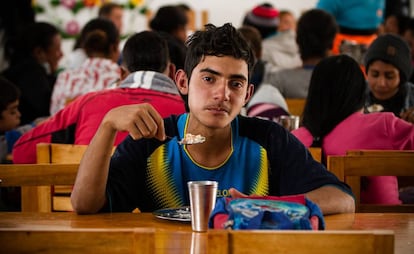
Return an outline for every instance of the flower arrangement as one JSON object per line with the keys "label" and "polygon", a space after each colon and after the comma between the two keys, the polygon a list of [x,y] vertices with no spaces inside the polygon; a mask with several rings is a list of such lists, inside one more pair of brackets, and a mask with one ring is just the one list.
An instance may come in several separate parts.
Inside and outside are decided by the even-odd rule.
{"label": "flower arrangement", "polygon": [[138,19],[143,19],[149,7],[147,7],[149,0],[116,0],[112,1],[108,0],[33,0],[32,4],[36,14],[36,19],[52,23],[53,24],[58,27],[61,32],[62,37],[66,39],[71,38],[76,38],[79,34],[84,24],[85,24],[92,18],[96,17],[100,6],[107,2],[116,2],[124,7],[124,30],[121,35],[123,37],[138,30],[137,23],[143,23]]}

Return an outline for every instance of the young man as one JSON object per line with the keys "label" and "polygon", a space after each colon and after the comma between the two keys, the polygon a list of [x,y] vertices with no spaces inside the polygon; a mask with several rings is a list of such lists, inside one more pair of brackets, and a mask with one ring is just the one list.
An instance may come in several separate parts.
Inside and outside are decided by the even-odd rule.
{"label": "young man", "polygon": [[123,25],[123,6],[119,4],[113,3],[104,3],[100,8],[98,12],[98,17],[101,18],[109,19],[110,20],[114,23],[118,30],[120,34],[122,33]]}
{"label": "young man", "polygon": [[[122,70],[124,79],[117,88],[88,93],[77,98],[60,111],[43,123],[25,134],[18,140],[13,149],[13,163],[36,163],[36,143],[42,143],[89,144],[106,113],[113,108],[123,105],[142,103],[150,104],[164,117],[185,112],[184,103],[172,78],[176,70],[170,63],[167,42],[156,33],[146,31],[131,36],[127,41],[122,52],[124,59]],[[129,133],[121,132],[116,135],[114,146],[120,143]]]}
{"label": "young man", "polygon": [[[129,212],[136,208],[146,212],[165,207],[176,207],[189,204],[187,182],[191,180],[215,180],[219,182],[218,196],[263,195],[275,195],[279,196],[304,193],[308,198],[317,203],[325,214],[354,211],[354,201],[347,186],[340,182],[320,164],[314,161],[303,145],[282,127],[270,121],[238,116],[239,112],[249,99],[253,91],[253,86],[248,83],[254,60],[253,52],[237,30],[228,23],[221,27],[207,26],[205,31],[197,31],[190,37],[184,70],[179,70],[176,75],[176,83],[181,93],[188,96],[189,113],[171,117],[163,120],[154,108],[147,104],[130,105],[116,108],[107,113],[89,146],[81,162],[71,198],[73,207],[77,213],[94,213],[100,211]],[[205,137],[205,143],[190,145],[182,145],[178,143],[187,134],[199,134]],[[116,131],[128,131],[131,136],[121,142],[111,160],[111,153]]]}

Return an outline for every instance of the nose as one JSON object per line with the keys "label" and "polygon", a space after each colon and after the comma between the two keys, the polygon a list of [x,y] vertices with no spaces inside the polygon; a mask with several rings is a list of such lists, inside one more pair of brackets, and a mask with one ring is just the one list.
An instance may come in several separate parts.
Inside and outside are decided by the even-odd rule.
{"label": "nose", "polygon": [[382,87],[386,86],[386,78],[382,75],[378,77],[377,81],[377,85]]}
{"label": "nose", "polygon": [[218,83],[214,92],[214,97],[216,100],[225,101],[229,100],[230,90],[228,86],[226,81],[223,81]]}

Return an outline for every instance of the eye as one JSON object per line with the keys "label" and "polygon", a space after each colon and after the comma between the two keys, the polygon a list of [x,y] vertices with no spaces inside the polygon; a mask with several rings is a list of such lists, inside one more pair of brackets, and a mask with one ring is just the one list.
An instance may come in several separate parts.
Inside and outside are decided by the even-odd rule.
{"label": "eye", "polygon": [[386,76],[386,79],[391,80],[396,78],[396,75],[393,73],[388,73],[390,74],[386,74],[385,78]]}
{"label": "eye", "polygon": [[215,80],[211,77],[209,76],[206,76],[202,77],[202,80],[208,83],[211,83]]}
{"label": "eye", "polygon": [[244,86],[244,82],[238,80],[235,80],[231,81],[231,86],[237,88],[242,88]]}

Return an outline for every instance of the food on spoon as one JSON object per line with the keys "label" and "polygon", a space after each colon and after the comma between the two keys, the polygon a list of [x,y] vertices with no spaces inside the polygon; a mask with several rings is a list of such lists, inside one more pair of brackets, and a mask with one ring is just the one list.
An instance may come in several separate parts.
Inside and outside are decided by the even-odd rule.
{"label": "food on spoon", "polygon": [[183,139],[177,142],[182,145],[189,144],[197,144],[205,142],[205,137],[198,134],[199,135],[195,135],[188,133],[187,133]]}

